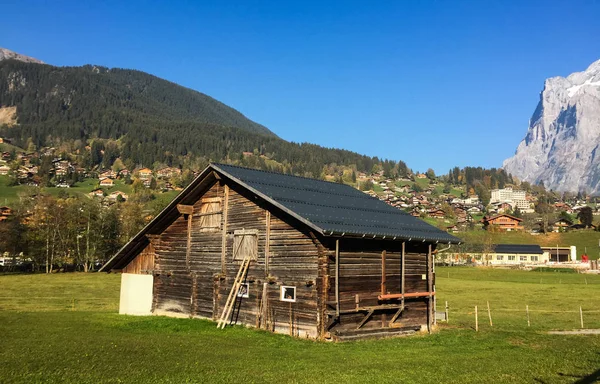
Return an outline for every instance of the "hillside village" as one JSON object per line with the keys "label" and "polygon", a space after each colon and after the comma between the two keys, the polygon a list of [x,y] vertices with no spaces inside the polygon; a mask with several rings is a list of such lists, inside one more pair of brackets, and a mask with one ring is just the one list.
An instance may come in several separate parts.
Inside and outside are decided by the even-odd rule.
{"label": "hillside village", "polygon": [[[366,193],[444,230],[454,233],[491,228],[503,231],[527,231],[532,233],[555,232],[590,228],[595,229],[600,218],[597,203],[598,198],[579,194],[559,194],[548,192],[542,187],[519,183],[485,191],[487,196],[481,198],[471,186],[449,182],[454,170],[447,176],[436,176],[431,169],[427,173],[413,172],[408,169],[404,172],[391,172],[375,167],[371,173],[359,172],[355,170],[337,166],[325,167],[321,177],[326,180],[350,184]],[[51,190],[73,190],[99,200],[106,206],[128,200],[131,194],[146,189],[155,194],[169,193],[173,196],[190,182],[201,169],[191,171],[161,164],[150,167],[130,165],[129,169],[120,158],[116,158],[108,168],[102,165],[86,166],[77,161],[91,156],[92,146],[85,146],[83,150],[89,153],[67,153],[51,147],[29,152],[13,146],[8,138],[0,138],[0,177],[9,188],[29,187],[44,187]],[[267,156],[254,152],[242,152],[240,158],[248,162],[256,161],[253,157],[272,162]],[[593,218],[584,223],[580,221],[580,210],[590,206]],[[10,204],[6,204],[0,220],[7,220]]]}

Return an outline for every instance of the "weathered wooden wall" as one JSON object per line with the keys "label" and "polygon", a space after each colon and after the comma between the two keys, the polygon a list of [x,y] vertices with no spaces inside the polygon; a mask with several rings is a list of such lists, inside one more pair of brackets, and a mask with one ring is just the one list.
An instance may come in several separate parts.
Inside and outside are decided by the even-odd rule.
{"label": "weathered wooden wall", "polygon": [[[385,252],[385,293],[400,293],[402,243],[398,241],[371,240],[339,238],[339,307],[343,314],[333,323],[331,314],[336,308],[335,283],[335,239],[312,234],[308,228],[277,208],[269,206],[250,192],[232,183],[227,185],[218,180],[192,206],[180,206],[180,216],[159,235],[150,238],[151,244],[122,271],[132,273],[154,273],[153,313],[174,316],[201,317],[216,320],[220,317],[240,266],[241,258],[234,258],[235,253],[256,243],[256,260],[251,262],[246,278],[249,288],[249,298],[238,298],[232,317],[233,322],[298,336],[316,338],[356,329],[365,316],[365,312],[352,312],[353,308],[376,306],[386,303],[398,304],[398,300],[382,301],[377,298],[382,292],[382,252]],[[405,300],[406,309],[393,325],[389,323],[397,310],[376,311],[360,329],[367,331],[379,328],[400,327],[419,327],[428,324],[428,297]],[[427,278],[431,278],[427,270],[428,244],[417,242],[405,242],[405,292],[426,292],[428,288]],[[296,302],[281,301],[280,286],[296,286]],[[241,233],[251,234],[256,240],[249,243],[235,238]]]}
{"label": "weathered wooden wall", "polygon": [[152,274],[154,269],[155,257],[155,249],[151,243],[145,247],[143,251],[134,258],[122,271],[123,273],[140,274]]}
{"label": "weathered wooden wall", "polygon": [[[339,320],[331,324],[329,331],[333,333],[355,330],[366,314],[364,311],[350,312],[358,307],[371,307],[383,304],[398,304],[400,299],[382,300],[378,298],[382,293],[382,255],[385,250],[385,293],[397,294],[401,292],[401,265],[402,243],[397,241],[344,239],[342,237],[339,241],[339,297],[341,314]],[[400,317],[391,325],[390,321],[398,309],[376,311],[360,329],[415,327],[427,326],[428,316],[427,298],[412,298],[405,300],[405,309]],[[428,276],[427,265],[428,245],[423,243],[405,242],[405,293],[428,291]],[[335,239],[322,240],[327,247],[329,262],[326,272],[327,290],[327,303],[324,307],[325,313],[329,313],[330,320],[335,309]]]}
{"label": "weathered wooden wall", "polygon": [[[153,306],[155,313],[178,316],[197,316],[215,320],[219,318],[240,266],[240,260],[234,260],[234,233],[238,231],[255,232],[257,237],[257,260],[250,264],[246,281],[249,285],[249,298],[238,298],[233,318],[236,323],[262,327],[284,333],[316,338],[318,334],[318,323],[321,319],[317,303],[319,299],[318,290],[319,243],[307,232],[303,232],[283,220],[284,213],[268,212],[253,196],[242,190],[229,189],[226,194],[224,185],[216,183],[195,203],[191,221],[190,251],[188,253],[188,215],[182,215],[153,242],[156,255],[155,290]],[[208,230],[201,225],[203,221],[202,198],[221,198],[221,214],[221,227]],[[284,285],[296,286],[297,301],[293,303],[280,301],[280,287]],[[267,283],[265,316],[259,317],[263,300],[263,283]],[[222,254],[223,236],[226,252]]]}

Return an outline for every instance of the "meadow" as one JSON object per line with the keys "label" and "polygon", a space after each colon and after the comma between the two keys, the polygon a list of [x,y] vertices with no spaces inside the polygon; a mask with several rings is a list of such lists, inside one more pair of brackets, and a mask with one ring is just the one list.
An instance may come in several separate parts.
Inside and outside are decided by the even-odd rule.
{"label": "meadow", "polygon": [[[0,275],[0,381],[4,383],[135,383],[268,382],[289,383],[368,382],[470,383],[493,382],[522,383],[590,383],[600,379],[600,335],[551,335],[547,331],[580,328],[579,306],[583,309],[585,328],[600,328],[600,276],[553,272],[532,272],[460,267],[437,268],[438,311],[449,301],[449,323],[440,322],[435,333],[400,338],[337,343],[302,340],[241,327],[217,330],[214,323],[202,320],[122,316],[117,314],[120,276],[115,274]],[[479,332],[474,329],[474,305],[479,307]],[[489,325],[486,302],[490,303],[493,326]],[[530,326],[527,325],[525,305],[530,307]]]}

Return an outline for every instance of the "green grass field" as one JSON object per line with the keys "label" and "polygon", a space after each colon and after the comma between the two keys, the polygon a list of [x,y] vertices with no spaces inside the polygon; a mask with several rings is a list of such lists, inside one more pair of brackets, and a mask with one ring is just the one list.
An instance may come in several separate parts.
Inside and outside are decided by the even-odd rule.
{"label": "green grass field", "polygon": [[[579,313],[573,313],[583,306],[586,327],[600,327],[600,313],[591,311],[600,309],[600,277],[576,274],[463,268],[437,268],[438,304],[449,301],[450,321],[433,334],[391,339],[341,343],[316,342],[239,327],[217,330],[214,323],[200,320],[122,316],[117,314],[120,275],[110,274],[0,275],[0,321],[2,332],[0,339],[0,378],[2,383],[176,383],[217,382],[337,383],[354,382],[476,383],[489,382],[525,383],[537,382],[552,383],[592,382],[600,377],[600,336],[579,335],[575,336],[549,335],[545,330],[579,328]],[[474,305],[480,308],[479,332],[474,332]],[[487,300],[491,305],[494,324],[490,328],[485,309]],[[531,327],[527,326],[524,306],[529,304]],[[543,309],[557,314],[538,312]]]}

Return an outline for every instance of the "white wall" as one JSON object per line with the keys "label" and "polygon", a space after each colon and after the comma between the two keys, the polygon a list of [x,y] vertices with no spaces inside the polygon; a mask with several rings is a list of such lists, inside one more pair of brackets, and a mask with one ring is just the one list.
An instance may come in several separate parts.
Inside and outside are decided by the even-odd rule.
{"label": "white wall", "polygon": [[153,275],[143,274],[136,274],[122,273],[119,312],[120,314],[137,315],[150,315],[152,307],[153,283]]}

